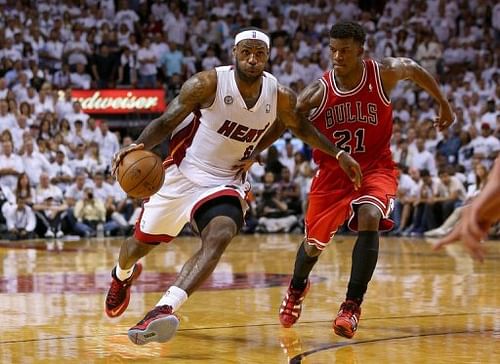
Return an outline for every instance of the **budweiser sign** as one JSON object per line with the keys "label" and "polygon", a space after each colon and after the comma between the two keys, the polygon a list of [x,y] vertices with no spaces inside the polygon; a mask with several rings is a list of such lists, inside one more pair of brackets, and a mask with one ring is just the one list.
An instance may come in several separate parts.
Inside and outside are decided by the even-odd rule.
{"label": "budweiser sign", "polygon": [[[105,89],[101,90],[72,90],[72,101],[79,101],[82,106],[84,112],[91,114],[120,114],[133,112],[146,113],[160,113],[164,111],[166,106],[164,99],[164,90],[160,89],[136,89],[126,90]],[[64,93],[60,94],[64,98]]]}

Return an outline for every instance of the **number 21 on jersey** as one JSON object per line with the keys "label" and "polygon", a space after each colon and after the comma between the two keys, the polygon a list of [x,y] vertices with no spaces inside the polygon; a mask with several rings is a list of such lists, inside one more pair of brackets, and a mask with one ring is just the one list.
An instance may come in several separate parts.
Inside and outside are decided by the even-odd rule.
{"label": "number 21 on jersey", "polygon": [[338,148],[343,150],[347,152],[347,153],[351,153],[351,141],[354,137],[355,144],[353,153],[365,152],[365,147],[364,143],[365,135],[365,129],[360,128],[353,132],[347,129],[343,130],[338,130],[333,133],[333,136],[335,140],[335,144]]}

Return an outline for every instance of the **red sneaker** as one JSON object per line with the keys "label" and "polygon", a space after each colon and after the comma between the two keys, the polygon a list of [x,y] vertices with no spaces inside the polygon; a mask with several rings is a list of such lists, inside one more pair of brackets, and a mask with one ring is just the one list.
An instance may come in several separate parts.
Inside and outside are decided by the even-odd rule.
{"label": "red sneaker", "polygon": [[336,334],[343,337],[349,338],[349,339],[353,337],[357,329],[361,313],[361,307],[355,301],[347,300],[341,304],[339,311],[333,323],[333,328]]}
{"label": "red sneaker", "polygon": [[172,311],[172,307],[167,305],[157,306],[151,311],[135,326],[128,330],[128,338],[134,343],[138,345],[143,345],[152,342],[157,342],[162,343],[171,339],[175,334],[179,324],[179,320],[176,315]]}
{"label": "red sneaker", "polygon": [[279,314],[280,321],[282,325],[286,328],[291,327],[299,318],[301,313],[302,307],[302,303],[310,287],[310,281],[308,280],[305,288],[302,290],[295,289],[291,287],[291,281],[286,294],[283,300],[280,307]]}
{"label": "red sneaker", "polygon": [[129,278],[124,281],[120,281],[116,276],[116,266],[112,272],[112,281],[106,297],[105,307],[105,311],[108,316],[112,318],[120,316],[124,312],[128,306],[130,299],[130,289],[132,284],[140,275],[142,271],[142,264],[136,263],[134,270],[132,274]]}

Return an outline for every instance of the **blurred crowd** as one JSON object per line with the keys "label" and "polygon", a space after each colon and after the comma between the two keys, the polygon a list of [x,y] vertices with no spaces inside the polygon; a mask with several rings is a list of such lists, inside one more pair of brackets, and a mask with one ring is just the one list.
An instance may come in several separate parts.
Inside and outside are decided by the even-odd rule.
{"label": "blurred crowd", "polygon": [[[389,56],[412,57],[437,78],[454,108],[457,120],[448,131],[439,132],[432,126],[437,110],[432,98],[409,82],[400,84],[391,95],[394,112],[394,133],[391,147],[400,171],[400,184],[393,217],[397,225],[392,234],[438,236],[448,230],[459,215],[461,206],[474,197],[484,184],[493,161],[500,149],[500,86],[499,82],[500,34],[500,4],[492,0],[476,0],[380,1],[293,0],[274,2],[270,0],[160,1],[127,0],[25,1],[0,0],[0,205],[0,235],[9,238],[115,235],[129,233],[140,209],[140,201],[129,200],[109,174],[111,157],[119,148],[133,142],[126,131],[109,130],[106,120],[97,120],[83,111],[81,105],[71,100],[71,89],[130,88],[164,88],[167,101],[176,96],[183,82],[196,72],[232,62],[231,52],[235,33],[243,26],[257,26],[271,34],[272,45],[268,70],[282,83],[299,92],[331,66],[328,47],[330,26],[339,20],[357,20],[367,30],[366,55],[379,60]],[[260,157],[262,164],[255,164],[249,173],[255,189],[245,232],[302,231],[302,217],[307,205],[307,193],[316,168],[307,145],[286,133]]]}

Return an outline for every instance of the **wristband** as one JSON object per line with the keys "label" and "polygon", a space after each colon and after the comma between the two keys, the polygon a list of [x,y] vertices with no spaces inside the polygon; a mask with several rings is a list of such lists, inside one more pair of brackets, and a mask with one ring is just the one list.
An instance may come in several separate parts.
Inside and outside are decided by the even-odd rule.
{"label": "wristband", "polygon": [[346,152],[344,150],[340,150],[336,155],[335,158],[338,160],[340,156],[344,153]]}

